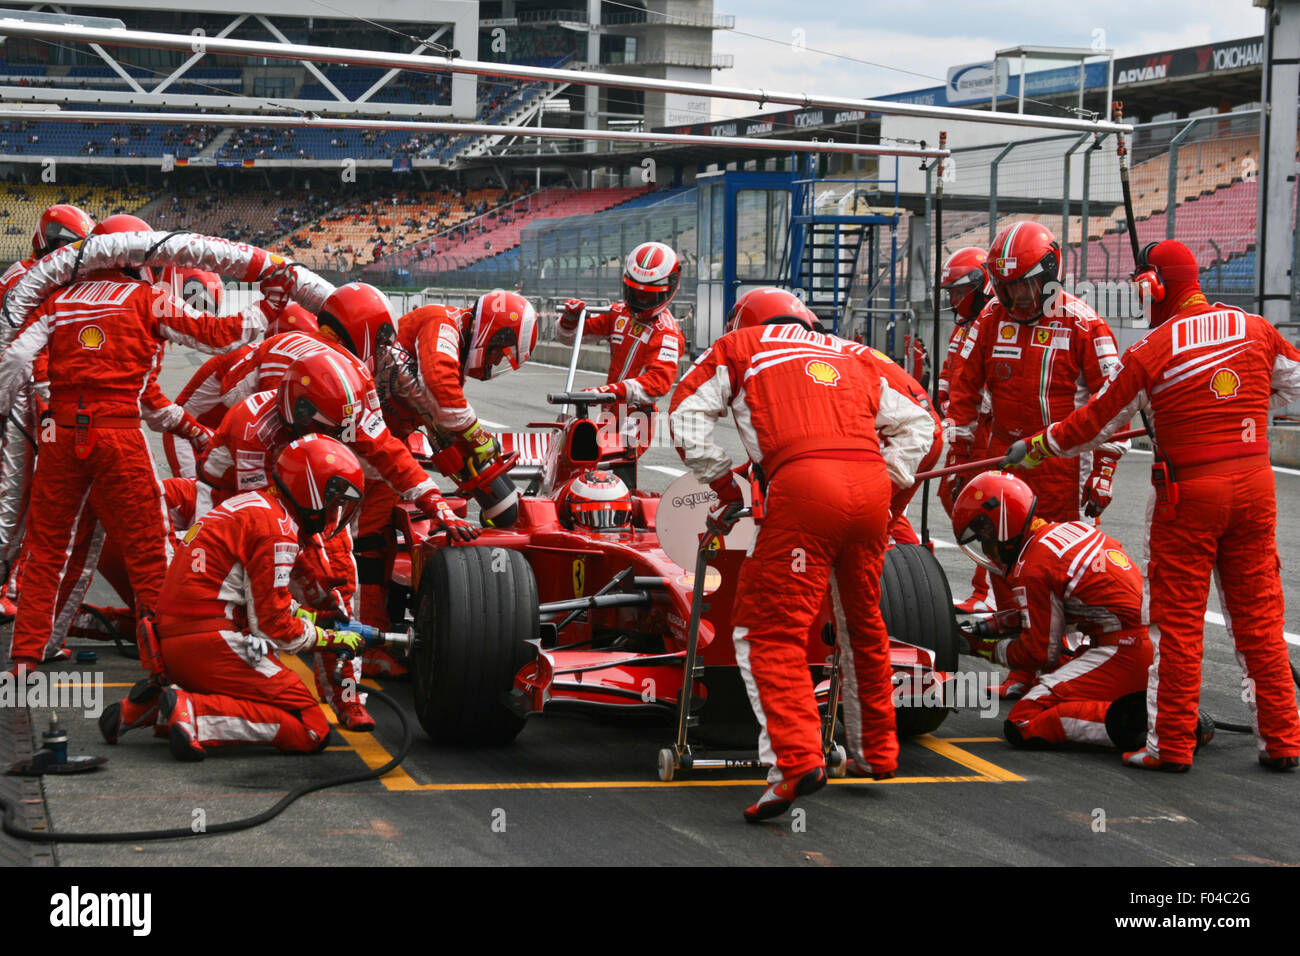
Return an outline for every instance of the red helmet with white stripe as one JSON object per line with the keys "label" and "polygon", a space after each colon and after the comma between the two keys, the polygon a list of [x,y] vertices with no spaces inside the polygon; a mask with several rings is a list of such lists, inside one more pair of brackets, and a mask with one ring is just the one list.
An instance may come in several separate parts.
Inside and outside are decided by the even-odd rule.
{"label": "red helmet with white stripe", "polygon": [[979,564],[999,575],[1005,575],[1018,559],[1032,525],[1037,497],[1023,480],[1005,472],[992,471],[979,474],[964,486],[953,506],[952,521],[958,544],[966,554]]}
{"label": "red helmet with white stripe", "polygon": [[468,377],[486,381],[494,374],[517,369],[528,360],[536,344],[538,334],[536,313],[532,304],[523,295],[498,289],[480,297],[475,304],[468,339],[468,351],[463,355],[464,371]]}
{"label": "red helmet with white stripe", "polygon": [[40,215],[32,240],[33,255],[37,258],[42,257],[66,244],[88,237],[95,228],[95,222],[86,212],[76,206],[68,204],[58,204],[48,208]]}
{"label": "red helmet with white stripe", "polygon": [[376,358],[381,349],[396,338],[396,328],[389,300],[381,290],[367,283],[351,282],[337,288],[322,304],[317,317],[320,332],[338,342],[359,359],[373,374],[376,366]]}
{"label": "red helmet with white stripe", "polygon": [[1041,315],[1053,290],[1048,287],[1058,281],[1061,271],[1060,245],[1050,230],[1036,222],[1022,221],[1012,225],[998,234],[988,252],[986,267],[991,283],[1000,303],[1013,320],[1023,323],[1033,322]]}
{"label": "red helmet with white stripe", "polygon": [[954,310],[956,324],[963,325],[976,318],[991,296],[992,291],[986,270],[987,253],[978,247],[964,247],[953,253],[945,262],[941,274],[941,288],[948,291],[951,306]]}
{"label": "red helmet with white stripe", "polygon": [[760,287],[746,292],[737,299],[727,317],[726,332],[771,323],[795,322],[811,330],[820,329],[819,319],[797,295],[787,290],[771,287]]}
{"label": "red helmet with white stripe", "polygon": [[630,529],[632,505],[630,493],[624,482],[610,471],[590,470],[571,480],[565,487],[559,499],[558,514],[562,523],[569,527],[578,526],[601,532],[625,530]]}
{"label": "red helmet with white stripe", "polygon": [[681,266],[678,256],[672,248],[662,242],[647,242],[636,247],[626,258],[623,275],[623,300],[632,315],[640,319],[648,319],[656,312],[668,305],[677,291],[681,276]]}
{"label": "red helmet with white stripe", "polygon": [[330,349],[295,359],[287,368],[282,378],[277,398],[277,406],[282,418],[297,435],[318,432],[337,437],[349,429],[360,427],[370,405],[370,412],[377,412],[379,403],[371,379],[355,361],[345,354]]}
{"label": "red helmet with white stripe", "polygon": [[318,534],[331,538],[347,527],[361,503],[364,481],[361,465],[355,455],[345,446],[336,440],[322,435],[306,435],[292,442],[281,451],[272,468],[272,475],[276,486],[296,514],[302,539]]}

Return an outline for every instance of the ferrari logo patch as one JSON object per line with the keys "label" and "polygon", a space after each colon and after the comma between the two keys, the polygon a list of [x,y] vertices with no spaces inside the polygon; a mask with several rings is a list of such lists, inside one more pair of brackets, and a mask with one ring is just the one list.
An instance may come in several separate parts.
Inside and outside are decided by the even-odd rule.
{"label": "ferrari logo patch", "polygon": [[1210,387],[1217,399],[1228,399],[1236,396],[1241,384],[1239,376],[1231,368],[1222,368],[1214,373],[1211,379]]}
{"label": "ferrari logo patch", "polygon": [[77,338],[84,349],[95,350],[101,348],[107,337],[104,332],[98,325],[88,325],[82,329]]}
{"label": "ferrari logo patch", "polygon": [[1017,268],[1017,259],[1014,257],[1007,257],[1003,256],[994,260],[994,267],[1004,276],[1008,276]]}
{"label": "ferrari logo patch", "polygon": [[874,348],[869,348],[870,353],[879,360],[893,364],[893,360],[886,354]]}
{"label": "ferrari logo patch", "polygon": [[817,360],[812,360],[805,367],[806,374],[816,382],[829,387],[836,387],[840,374],[839,370],[829,363]]}
{"label": "ferrari logo patch", "polygon": [[1041,327],[1035,330],[1035,343],[1039,345],[1045,346],[1049,344],[1051,339],[1051,330],[1046,327]]}
{"label": "ferrari logo patch", "polygon": [[585,588],[585,561],[580,558],[573,560],[572,576],[572,580],[575,598],[583,596]]}
{"label": "ferrari logo patch", "polygon": [[1132,566],[1129,558],[1124,552],[1118,549],[1107,549],[1104,553],[1110,562],[1122,569],[1127,570]]}

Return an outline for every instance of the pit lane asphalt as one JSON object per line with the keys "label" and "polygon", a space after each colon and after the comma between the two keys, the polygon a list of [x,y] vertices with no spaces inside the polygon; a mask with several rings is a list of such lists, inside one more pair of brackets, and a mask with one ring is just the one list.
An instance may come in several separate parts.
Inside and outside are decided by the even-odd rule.
{"label": "pit lane asphalt", "polygon": [[[1300,829],[1293,820],[1299,775],[1275,775],[1257,767],[1253,738],[1222,732],[1185,776],[1125,770],[1113,752],[1014,752],[999,736],[1006,703],[996,720],[968,710],[951,715],[931,741],[905,743],[899,780],[887,783],[838,783],[803,801],[799,829],[787,817],[761,827],[745,826],[738,811],[760,792],[759,778],[742,772],[698,773],[668,785],[657,782],[654,757],[673,735],[669,726],[560,717],[533,718],[513,745],[492,751],[436,749],[419,733],[402,770],[386,780],[308,796],[268,825],[237,835],[137,845],[58,846],[62,865],[391,864],[690,864],[865,865],[1052,864],[1263,865],[1300,863]],[[75,751],[109,755],[108,768],[80,777],[44,778],[53,827],[69,831],[188,827],[203,814],[208,822],[252,815],[304,780],[340,775],[383,762],[399,741],[393,718],[376,706],[377,735],[336,735],[330,752],[311,758],[255,752],[218,754],[197,765],[172,762],[165,745],[136,730],[115,747],[103,745],[93,721],[77,710],[60,713]],[[521,431],[526,421],[553,417],[542,396],[563,387],[564,371],[530,365],[501,382],[471,385],[470,397],[484,420]],[[1223,720],[1246,722],[1238,670],[1225,629],[1207,622],[1202,705]],[[1280,543],[1291,640],[1300,642],[1300,580],[1297,576],[1300,475],[1278,473]],[[1140,558],[1147,458],[1132,453],[1120,465],[1116,496],[1103,525]],[[106,700],[114,700],[140,672],[108,645],[87,643],[100,653],[100,664],[78,670],[104,674]],[[643,487],[660,490],[682,466],[670,447],[653,448],[642,461]],[[969,561],[942,542],[936,551],[958,598],[968,593]],[[161,383],[173,395],[197,363],[173,355]],[[740,455],[737,434],[728,420],[719,427],[723,445]],[[952,541],[941,510],[932,502],[935,538]],[[409,708],[409,684],[385,680],[385,688]],[[44,729],[49,710],[33,708],[33,727]],[[985,662],[963,656],[962,668],[987,669]],[[579,385],[598,380],[580,372]]]}

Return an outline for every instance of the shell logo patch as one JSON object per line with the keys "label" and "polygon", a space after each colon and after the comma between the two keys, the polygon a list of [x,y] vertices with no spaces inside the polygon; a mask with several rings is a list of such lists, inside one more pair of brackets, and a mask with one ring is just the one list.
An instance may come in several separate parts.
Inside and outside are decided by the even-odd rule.
{"label": "shell logo patch", "polygon": [[1017,327],[1011,323],[1003,323],[999,330],[999,337],[1005,340],[1009,340],[1015,338],[1017,334]]}
{"label": "shell logo patch", "polygon": [[183,543],[187,545],[191,544],[193,540],[197,537],[201,530],[202,526],[202,522],[198,522],[191,527],[185,534],[183,537]]}
{"label": "shell logo patch", "polygon": [[816,382],[829,387],[836,386],[841,373],[832,365],[824,361],[812,360],[805,367],[806,374]]}
{"label": "shell logo patch", "polygon": [[91,350],[99,350],[107,339],[103,329],[96,325],[88,325],[82,329],[78,335],[78,339],[83,348]]}
{"label": "shell logo patch", "polygon": [[1129,558],[1124,552],[1118,549],[1106,549],[1105,554],[1108,560],[1123,570],[1127,570],[1132,566]]}
{"label": "shell logo patch", "polygon": [[1241,384],[1239,376],[1231,368],[1224,368],[1215,372],[1211,379],[1210,388],[1218,400],[1233,398],[1237,393]]}

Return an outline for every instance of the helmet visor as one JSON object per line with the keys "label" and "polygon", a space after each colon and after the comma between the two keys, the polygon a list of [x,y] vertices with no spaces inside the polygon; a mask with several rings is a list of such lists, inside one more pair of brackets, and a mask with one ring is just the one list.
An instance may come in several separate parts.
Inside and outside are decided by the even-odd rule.
{"label": "helmet visor", "polygon": [[333,538],[349,526],[361,505],[362,495],[358,488],[341,475],[332,475],[326,482],[324,506],[317,512],[320,516],[320,532],[326,539]]}
{"label": "helmet visor", "polygon": [[575,522],[589,528],[600,531],[615,530],[627,527],[630,520],[630,510],[626,501],[573,501],[570,506]]}
{"label": "helmet visor", "polygon": [[992,285],[999,301],[1008,314],[1015,320],[1025,322],[1035,319],[1042,311],[1045,277],[1042,271],[1038,273],[1014,279],[1005,279],[993,274]]}
{"label": "helmet visor", "polygon": [[1000,559],[998,541],[990,518],[985,514],[977,514],[959,535],[957,543],[963,552],[979,565],[998,575],[1005,575],[1005,568]]}

